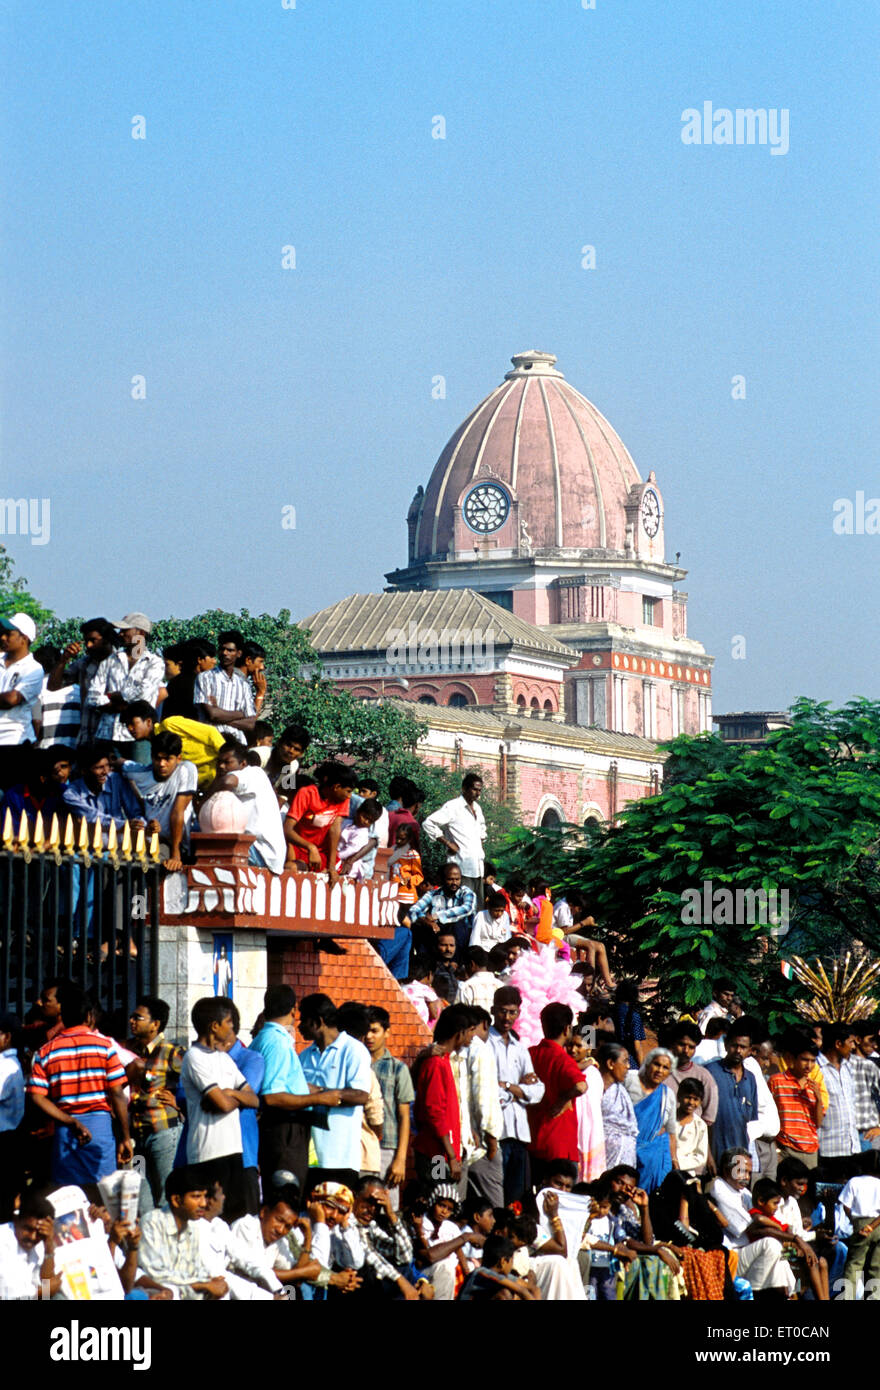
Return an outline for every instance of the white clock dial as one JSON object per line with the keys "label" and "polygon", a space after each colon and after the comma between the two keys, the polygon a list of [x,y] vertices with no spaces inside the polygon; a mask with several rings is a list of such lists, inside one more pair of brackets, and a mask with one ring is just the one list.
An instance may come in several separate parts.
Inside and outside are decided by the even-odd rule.
{"label": "white clock dial", "polygon": [[659,499],[655,491],[649,488],[643,495],[641,506],[641,516],[644,529],[647,535],[652,538],[656,536],[659,530],[661,517],[661,511]]}
{"label": "white clock dial", "polygon": [[510,509],[510,499],[506,491],[496,483],[481,483],[471,489],[463,502],[463,514],[465,522],[471,530],[481,534],[489,534],[499,529],[507,519]]}

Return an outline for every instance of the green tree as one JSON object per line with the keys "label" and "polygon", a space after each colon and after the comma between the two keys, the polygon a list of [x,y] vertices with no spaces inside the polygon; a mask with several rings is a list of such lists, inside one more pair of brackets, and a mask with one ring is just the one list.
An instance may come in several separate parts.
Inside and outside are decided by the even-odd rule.
{"label": "green tree", "polygon": [[[833,952],[853,941],[880,952],[880,703],[858,699],[841,710],[802,699],[793,708],[793,725],[754,750],[727,745],[714,736],[680,737],[668,745],[662,793],[627,806],[617,826],[605,828],[590,839],[576,827],[566,827],[539,846],[533,833],[530,853],[546,852],[554,880],[586,890],[598,922],[610,935],[617,967],[657,979],[666,1002],[691,1006],[707,1000],[714,976],[731,976],[745,999],[780,1019],[789,1016],[798,988],[783,979],[778,964],[788,953]],[[760,900],[751,899],[752,922],[726,920],[727,907],[713,896],[718,890],[778,892],[788,894],[788,921],[761,921]],[[701,904],[706,883],[713,895],[711,920],[699,920],[691,902],[696,888]],[[750,899],[745,896],[737,913],[735,896],[733,916],[749,915]],[[508,847],[522,857],[521,834]]]}
{"label": "green tree", "polygon": [[29,592],[26,579],[21,576],[16,577],[14,562],[4,546],[0,545],[0,616],[10,616],[16,612],[26,613],[34,619],[38,630],[38,643],[47,640],[43,635],[43,629],[54,621],[55,615]]}

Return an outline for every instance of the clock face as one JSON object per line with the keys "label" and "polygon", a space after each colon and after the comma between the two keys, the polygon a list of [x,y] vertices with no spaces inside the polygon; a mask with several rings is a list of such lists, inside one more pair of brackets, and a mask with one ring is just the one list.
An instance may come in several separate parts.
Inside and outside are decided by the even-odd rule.
{"label": "clock face", "polygon": [[641,516],[644,529],[647,535],[652,538],[656,536],[660,528],[661,512],[659,498],[654,490],[649,488],[644,492],[641,507]]}
{"label": "clock face", "polygon": [[510,499],[506,491],[498,484],[486,482],[473,487],[464,500],[463,507],[464,520],[470,529],[481,534],[487,534],[497,531],[507,519],[510,509]]}

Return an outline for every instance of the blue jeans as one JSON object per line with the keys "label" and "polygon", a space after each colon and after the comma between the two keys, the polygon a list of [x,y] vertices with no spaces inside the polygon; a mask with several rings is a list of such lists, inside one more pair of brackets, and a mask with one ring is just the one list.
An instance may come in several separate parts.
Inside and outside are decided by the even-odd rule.
{"label": "blue jeans", "polygon": [[258,849],[255,842],[250,848],[248,855],[248,863],[255,866],[266,868],[267,866],[261,853]]}
{"label": "blue jeans", "polygon": [[165,1181],[172,1170],[183,1128],[179,1122],[175,1127],[147,1134],[136,1141],[136,1154],[144,1158],[146,1171],[141,1173],[143,1179],[138,1213],[144,1214],[163,1204]]}

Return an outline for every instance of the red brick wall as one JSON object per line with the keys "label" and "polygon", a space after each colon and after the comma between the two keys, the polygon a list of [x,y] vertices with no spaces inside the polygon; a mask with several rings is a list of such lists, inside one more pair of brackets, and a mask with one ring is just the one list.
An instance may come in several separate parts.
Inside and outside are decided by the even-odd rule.
{"label": "red brick wall", "polygon": [[[338,1005],[350,1001],[384,1007],[390,1014],[389,1049],[393,1055],[410,1064],[418,1053],[431,1043],[431,1032],[423,1022],[381,959],[367,942],[351,938],[334,940],[333,944],[341,949],[339,955],[318,949],[319,943],[312,939],[287,939],[267,941],[267,976],[269,985],[283,983],[293,986],[298,1000],[310,993],[325,993]],[[301,1050],[307,1043],[297,1035]]]}

